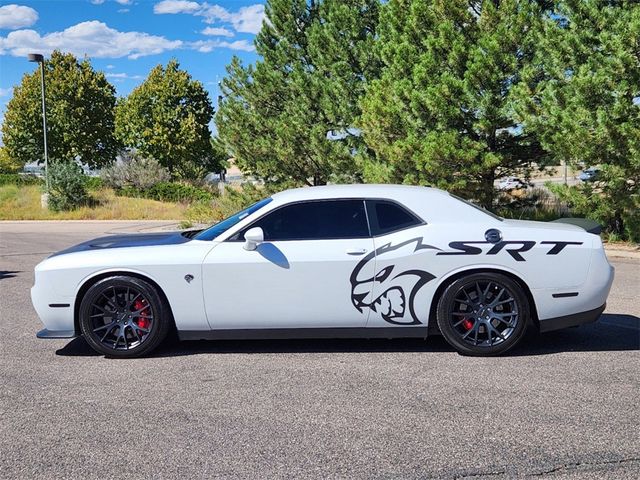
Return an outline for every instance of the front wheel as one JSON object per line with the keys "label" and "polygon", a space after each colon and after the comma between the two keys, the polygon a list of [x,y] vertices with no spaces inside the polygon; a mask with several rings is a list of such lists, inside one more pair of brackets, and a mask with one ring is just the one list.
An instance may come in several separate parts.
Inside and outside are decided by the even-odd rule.
{"label": "front wheel", "polygon": [[454,347],[460,354],[482,356],[495,356],[505,352],[517,344],[525,336],[530,316],[530,306],[522,287],[505,275],[487,272],[469,275],[456,280],[447,287],[439,301],[437,311],[437,320],[440,331],[450,345]]}
{"label": "front wheel", "polygon": [[154,287],[141,279],[127,276],[113,276],[99,281],[90,287],[82,299],[79,311],[79,322],[81,331],[91,347],[98,352],[110,357],[129,358],[145,355],[157,347],[167,335],[170,325],[169,310]]}

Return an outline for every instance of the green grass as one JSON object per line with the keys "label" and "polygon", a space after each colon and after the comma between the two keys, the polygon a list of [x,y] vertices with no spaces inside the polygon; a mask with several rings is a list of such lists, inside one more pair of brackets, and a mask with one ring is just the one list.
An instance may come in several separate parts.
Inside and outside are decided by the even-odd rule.
{"label": "green grass", "polygon": [[112,190],[107,188],[90,192],[94,201],[92,206],[84,206],[75,210],[63,212],[54,212],[41,208],[41,190],[39,186],[25,186],[5,185],[0,187],[0,220],[138,220],[142,219],[157,220],[181,220],[189,217],[189,205],[180,203],[162,202],[148,199],[123,197],[116,196]]}

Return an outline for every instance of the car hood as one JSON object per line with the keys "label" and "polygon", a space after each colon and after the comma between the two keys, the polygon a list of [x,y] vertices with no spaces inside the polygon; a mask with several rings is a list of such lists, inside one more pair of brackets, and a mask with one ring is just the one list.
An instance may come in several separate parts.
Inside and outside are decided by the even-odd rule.
{"label": "car hood", "polygon": [[111,235],[90,240],[71,247],[53,254],[51,257],[66,254],[84,251],[108,249],[150,246],[172,245],[186,243],[191,241],[190,235],[184,235],[183,232],[164,232],[160,233],[129,234],[121,235]]}

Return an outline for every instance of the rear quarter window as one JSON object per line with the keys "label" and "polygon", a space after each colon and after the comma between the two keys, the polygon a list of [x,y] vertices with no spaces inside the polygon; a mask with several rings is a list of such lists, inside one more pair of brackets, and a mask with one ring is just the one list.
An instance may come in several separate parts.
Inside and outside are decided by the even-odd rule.
{"label": "rear quarter window", "polygon": [[396,202],[385,200],[367,200],[366,205],[373,236],[377,236],[386,234],[423,224],[424,222],[413,213]]}

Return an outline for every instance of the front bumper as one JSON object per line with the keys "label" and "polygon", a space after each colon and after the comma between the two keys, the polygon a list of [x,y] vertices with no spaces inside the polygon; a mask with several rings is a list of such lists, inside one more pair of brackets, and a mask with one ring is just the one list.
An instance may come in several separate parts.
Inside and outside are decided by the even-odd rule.
{"label": "front bumper", "polygon": [[42,339],[63,339],[74,338],[78,336],[74,330],[70,330],[52,331],[45,328],[36,333],[37,338]]}
{"label": "front bumper", "polygon": [[569,315],[546,319],[540,323],[540,332],[543,333],[590,323],[596,322],[605,309],[606,303],[596,309]]}
{"label": "front bumper", "polygon": [[31,297],[34,308],[38,316],[44,325],[44,329],[37,333],[37,338],[71,338],[77,335],[75,331],[74,318],[74,298],[61,296],[54,291],[49,284],[38,279],[38,272],[36,272],[36,282],[31,291]]}

